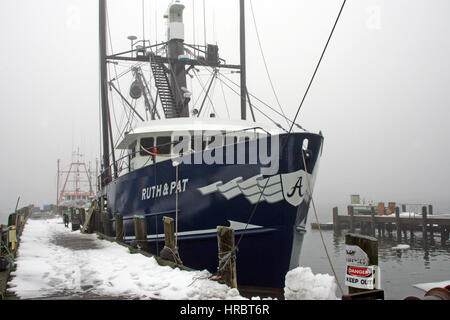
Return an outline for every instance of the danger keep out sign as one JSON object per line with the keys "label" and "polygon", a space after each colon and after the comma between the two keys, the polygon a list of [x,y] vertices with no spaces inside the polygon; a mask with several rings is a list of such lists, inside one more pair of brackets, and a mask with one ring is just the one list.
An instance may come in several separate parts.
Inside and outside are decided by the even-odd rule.
{"label": "danger keep out sign", "polygon": [[345,285],[351,287],[363,289],[369,289],[371,290],[380,288],[380,274],[378,266],[369,266],[351,265],[347,265],[346,270]]}

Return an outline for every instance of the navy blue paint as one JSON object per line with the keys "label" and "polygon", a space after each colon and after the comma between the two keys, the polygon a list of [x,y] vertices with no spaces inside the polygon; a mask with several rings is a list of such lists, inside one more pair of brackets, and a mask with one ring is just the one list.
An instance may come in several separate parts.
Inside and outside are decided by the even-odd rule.
{"label": "navy blue paint", "polygon": [[[251,223],[265,228],[257,230],[248,230],[239,246],[237,257],[238,285],[246,285],[279,288],[284,288],[284,278],[289,268],[293,242],[296,242],[296,250],[300,250],[304,234],[295,231],[295,227],[307,218],[309,203],[303,202],[299,207],[295,207],[284,201],[272,204],[261,201]],[[244,180],[260,174],[261,164],[229,165],[194,165],[180,164],[179,169],[179,180],[189,179],[185,192],[179,194],[179,215],[178,232],[214,229],[219,225],[229,226],[228,220],[246,223],[254,207],[242,194],[228,201],[219,193],[202,196],[197,189],[219,181],[227,182],[237,177],[243,177]],[[142,188],[167,183],[176,180],[176,170],[169,159],[140,169],[120,177],[105,188],[108,200],[108,211],[112,216],[116,213],[121,213],[124,217],[125,236],[134,236],[134,228],[132,219],[128,219],[135,215],[146,215],[148,235],[163,234],[162,213],[169,212],[168,216],[174,217],[175,201],[175,191],[172,195],[142,201]],[[285,134],[280,135],[280,149],[288,138],[284,151],[280,151],[280,165],[278,174],[290,173],[304,168],[301,154],[303,139],[308,139],[311,156],[307,161],[308,172],[312,174],[321,152],[323,137],[315,134],[307,133],[297,133],[289,135]],[[206,269],[214,273],[218,266],[217,239],[215,233],[199,235],[178,237],[179,252],[184,265],[201,270]],[[150,250],[156,252],[161,250],[164,243],[164,238],[149,240]],[[236,241],[242,232],[236,231]]]}

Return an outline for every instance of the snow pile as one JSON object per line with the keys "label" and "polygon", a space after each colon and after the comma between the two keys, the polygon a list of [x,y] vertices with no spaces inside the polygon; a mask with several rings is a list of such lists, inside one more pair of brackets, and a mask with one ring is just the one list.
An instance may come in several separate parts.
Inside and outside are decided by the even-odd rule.
{"label": "snow pile", "polygon": [[430,283],[425,283],[415,284],[414,287],[415,287],[422,290],[426,292],[434,288],[444,288],[448,286],[450,286],[450,280],[445,281]]}
{"label": "snow pile", "polygon": [[286,300],[337,300],[336,294],[337,286],[334,277],[327,274],[320,274],[314,275],[310,267],[299,267],[292,270],[287,273],[285,281],[284,295]]}
{"label": "snow pile", "polygon": [[[10,283],[10,290],[23,299],[90,294],[95,295],[118,297],[129,299],[158,299],[169,300],[244,299],[237,290],[207,279],[210,274],[206,271],[185,271],[159,265],[154,258],[149,258],[139,254],[130,254],[128,249],[118,244],[100,240],[94,235],[88,235],[78,232],[72,232],[65,228],[60,219],[44,220],[33,220],[29,219],[22,236],[19,253],[16,262],[18,269],[11,275],[15,276]],[[73,244],[80,241],[89,241],[89,246],[73,248]],[[61,245],[61,238],[65,239],[67,246]]]}
{"label": "snow pile", "polygon": [[393,250],[405,250],[410,249],[410,245],[404,244],[398,244],[397,246],[390,248]]}

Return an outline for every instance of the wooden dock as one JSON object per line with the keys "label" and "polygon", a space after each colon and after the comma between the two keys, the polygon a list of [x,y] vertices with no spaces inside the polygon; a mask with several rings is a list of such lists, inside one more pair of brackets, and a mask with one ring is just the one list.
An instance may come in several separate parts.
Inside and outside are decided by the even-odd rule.
{"label": "wooden dock", "polygon": [[15,266],[14,262],[20,242],[20,238],[22,234],[25,225],[32,212],[32,207],[28,206],[18,210],[14,213],[9,215],[8,220],[8,225],[0,225],[0,259],[6,259],[3,261],[8,261],[8,265],[5,270],[1,269],[0,272],[0,300],[7,299],[17,299],[14,294],[7,294],[7,285],[10,278],[10,273],[15,270]]}
{"label": "wooden dock", "polygon": [[450,216],[438,216],[432,215],[432,206],[422,207],[422,212],[420,216],[414,215],[408,216],[400,215],[400,207],[395,207],[395,214],[387,215],[378,215],[375,211],[375,207],[368,215],[354,214],[353,206],[349,205],[347,215],[339,215],[337,206],[333,208],[333,229],[338,232],[342,229],[349,229],[351,233],[358,229],[361,233],[375,236],[377,229],[379,234],[383,236],[387,233],[391,235],[395,231],[398,239],[403,235],[407,237],[409,231],[410,238],[414,237],[414,232],[421,231],[425,240],[430,236],[432,238],[436,235],[440,235],[442,245],[449,239],[450,225]]}

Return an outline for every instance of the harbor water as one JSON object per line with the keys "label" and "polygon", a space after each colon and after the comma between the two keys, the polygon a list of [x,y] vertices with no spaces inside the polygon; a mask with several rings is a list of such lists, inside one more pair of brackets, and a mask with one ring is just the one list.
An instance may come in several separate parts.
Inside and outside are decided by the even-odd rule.
{"label": "harbor water", "polygon": [[[381,287],[385,292],[385,300],[401,300],[409,296],[423,297],[425,292],[414,287],[415,284],[424,283],[441,282],[450,279],[450,244],[448,240],[445,245],[441,245],[440,235],[436,233],[433,241],[429,238],[425,245],[420,232],[416,232],[413,240],[410,240],[409,231],[406,240],[402,234],[401,242],[397,242],[395,231],[390,238],[386,232],[385,237],[379,237],[377,230],[376,235],[379,242],[379,264],[381,271]],[[311,268],[314,274],[320,273],[333,275],[327,256],[322,243],[319,230],[313,229],[308,225],[300,260],[302,266]],[[332,230],[322,230],[323,238],[340,284],[346,295],[348,290],[344,283],[346,261],[345,250],[345,235],[348,231],[343,229],[338,235]],[[336,295],[340,298],[341,294],[338,288]]]}

